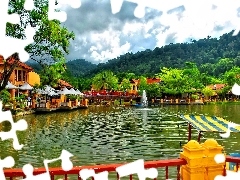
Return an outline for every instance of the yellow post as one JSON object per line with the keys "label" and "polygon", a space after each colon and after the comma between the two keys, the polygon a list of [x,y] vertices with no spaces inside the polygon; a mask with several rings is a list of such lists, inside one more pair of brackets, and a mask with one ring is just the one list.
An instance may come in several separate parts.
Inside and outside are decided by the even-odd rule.
{"label": "yellow post", "polygon": [[161,99],[161,104],[163,104],[163,99]]}
{"label": "yellow post", "polygon": [[217,143],[217,141],[213,139],[208,139],[201,145],[205,148],[206,162],[206,167],[205,165],[207,175],[209,180],[214,180],[214,179],[217,175],[221,175],[223,172],[223,167],[224,163],[219,163],[221,164],[216,163],[215,158],[216,155],[218,154],[222,154],[223,147]]}
{"label": "yellow post", "polygon": [[72,104],[70,100],[69,99],[68,106],[68,107],[72,107]]}
{"label": "yellow post", "polygon": [[178,104],[178,99],[176,99],[176,103]]}
{"label": "yellow post", "polygon": [[46,103],[46,108],[49,109],[50,108],[50,104],[48,100]]}
{"label": "yellow post", "polygon": [[206,179],[210,180],[214,180],[217,175],[222,175],[223,171],[223,167],[224,163],[216,163],[215,158],[216,154],[222,154],[223,147],[217,143],[217,141],[213,139],[207,139],[204,143],[200,144],[197,141],[193,140],[189,141],[186,145],[183,146],[183,152],[180,153],[180,158],[182,158],[186,160],[187,161],[187,165],[182,166],[181,171],[181,175],[184,180],[206,180]]}
{"label": "yellow post", "polygon": [[180,153],[180,158],[182,158],[186,160],[187,161],[187,165],[182,166],[181,171],[181,173],[182,179],[187,180],[205,180],[204,177],[205,172],[203,158],[204,160],[204,149],[198,142],[194,140],[190,140],[187,144],[183,146],[183,152]]}

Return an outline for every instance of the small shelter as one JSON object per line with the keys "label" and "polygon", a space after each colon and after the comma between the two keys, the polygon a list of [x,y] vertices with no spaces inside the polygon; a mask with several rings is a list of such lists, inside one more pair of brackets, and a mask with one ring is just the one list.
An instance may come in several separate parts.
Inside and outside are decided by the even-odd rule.
{"label": "small shelter", "polygon": [[228,121],[223,118],[214,116],[195,115],[180,115],[180,117],[188,122],[188,141],[192,140],[191,139],[191,128],[194,127],[198,132],[198,142],[200,142],[200,137],[201,139],[202,132],[213,132],[230,134],[230,132],[240,132],[240,125],[233,123]]}
{"label": "small shelter", "polygon": [[21,90],[32,90],[34,88],[31,86],[26,82],[21,86],[18,88]]}
{"label": "small shelter", "polygon": [[72,94],[72,92],[65,87],[61,90],[57,92],[59,93],[57,94],[64,94],[62,95]]}
{"label": "small shelter", "polygon": [[18,89],[18,87],[14,85],[10,82],[8,80],[8,83],[5,88],[8,89]]}

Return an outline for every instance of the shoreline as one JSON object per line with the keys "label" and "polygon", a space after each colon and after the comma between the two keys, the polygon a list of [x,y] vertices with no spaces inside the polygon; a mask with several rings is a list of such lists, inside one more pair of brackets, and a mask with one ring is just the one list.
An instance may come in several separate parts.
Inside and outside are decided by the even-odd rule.
{"label": "shoreline", "polygon": [[[234,101],[236,102],[231,101],[223,102],[225,101],[221,102],[223,101],[219,101],[215,102],[206,102],[203,104],[191,103],[193,104],[187,104],[191,106],[192,105],[237,105],[239,104],[240,106],[240,101]],[[11,111],[13,116],[18,117],[27,115],[36,114],[37,114],[35,110],[31,109],[29,110],[21,110],[20,112],[16,112],[18,110],[15,110],[15,112],[13,110],[9,110]],[[155,107],[167,105],[174,105],[174,106],[178,105],[182,105],[184,104],[180,104],[172,103],[174,104],[168,103],[162,103],[164,104],[154,105],[156,106],[152,105],[149,105],[149,107]],[[114,105],[112,106],[121,107],[133,107],[136,105],[132,105],[126,104],[124,105]],[[94,106],[98,107],[100,106],[104,106],[106,105],[89,105],[89,107],[94,107]],[[105,106],[107,107],[109,107],[109,106]]]}

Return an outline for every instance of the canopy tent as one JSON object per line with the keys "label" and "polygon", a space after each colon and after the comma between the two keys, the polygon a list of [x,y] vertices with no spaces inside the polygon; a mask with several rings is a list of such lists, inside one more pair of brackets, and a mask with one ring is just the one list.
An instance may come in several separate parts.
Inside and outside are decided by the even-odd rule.
{"label": "canopy tent", "polygon": [[[188,140],[191,140],[191,127],[193,126],[199,133],[198,137],[198,141],[200,141],[201,133],[204,132],[212,132],[225,133],[229,131],[230,132],[240,132],[240,125],[235,124],[235,126],[233,127],[231,127],[228,125],[232,123],[228,121],[223,118],[214,116],[194,115],[180,115],[180,117],[188,122],[189,133]],[[234,124],[233,122],[232,124]]]}
{"label": "canopy tent", "polygon": [[68,91],[71,91],[72,94],[77,95],[78,93],[72,88]]}
{"label": "canopy tent", "polygon": [[35,92],[38,94],[47,94],[47,92],[41,89],[35,89]]}
{"label": "canopy tent", "polygon": [[76,92],[78,94],[82,96],[85,95],[77,89]]}
{"label": "canopy tent", "polygon": [[51,91],[47,94],[50,96],[55,96],[60,95],[54,91]]}
{"label": "canopy tent", "polygon": [[58,95],[55,93],[55,89],[48,85],[45,85],[43,89],[38,89],[40,88],[36,89],[35,88],[35,92],[38,94],[42,94],[49,95],[50,94],[51,95],[55,94],[53,95]]}
{"label": "canopy tent", "polygon": [[68,94],[72,94],[72,92],[65,87],[63,89],[58,92],[58,94],[64,94],[64,95]]}
{"label": "canopy tent", "polygon": [[18,88],[21,90],[32,90],[34,88],[31,86],[26,82],[21,86]]}
{"label": "canopy tent", "polygon": [[10,82],[8,80],[8,83],[5,88],[8,89],[18,89],[18,87],[14,85]]}

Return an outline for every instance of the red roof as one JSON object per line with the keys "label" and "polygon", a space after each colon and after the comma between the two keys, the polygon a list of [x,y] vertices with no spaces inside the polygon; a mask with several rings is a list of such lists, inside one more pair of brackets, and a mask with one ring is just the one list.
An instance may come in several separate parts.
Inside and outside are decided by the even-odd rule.
{"label": "red roof", "polygon": [[70,87],[68,88],[74,87],[72,85],[67,82],[63,80],[59,80],[60,87],[61,86]]}
{"label": "red roof", "polygon": [[161,79],[159,78],[147,78],[147,84],[150,84],[157,83],[161,82]]}
{"label": "red roof", "polygon": [[[24,69],[28,70],[29,71],[33,71],[33,68],[24,63],[19,60],[17,63],[18,63],[18,66],[23,68]],[[11,65],[14,63],[15,59],[14,60],[13,56],[9,56],[11,57],[7,58],[7,62]],[[0,65],[3,65],[4,64],[3,60],[4,60],[3,56],[0,55]]]}
{"label": "red roof", "polygon": [[218,90],[222,89],[225,85],[226,84],[215,84],[213,85],[209,85],[208,87],[214,90]]}
{"label": "red roof", "polygon": [[139,84],[140,80],[132,79],[130,82],[130,83]]}

